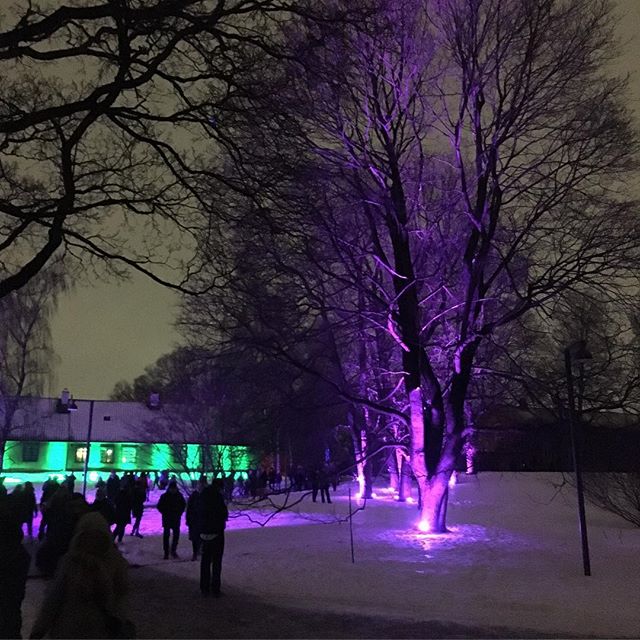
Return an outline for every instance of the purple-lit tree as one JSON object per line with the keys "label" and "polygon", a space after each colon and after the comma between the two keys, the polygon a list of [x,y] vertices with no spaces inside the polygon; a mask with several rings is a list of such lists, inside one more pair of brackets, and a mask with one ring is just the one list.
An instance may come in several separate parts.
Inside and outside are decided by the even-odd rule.
{"label": "purple-lit tree", "polygon": [[470,384],[477,369],[492,352],[491,343],[508,340],[509,329],[531,310],[548,308],[557,297],[573,288],[592,289],[606,296],[622,296],[638,257],[639,223],[624,188],[624,178],[633,170],[637,144],[624,103],[625,81],[604,75],[611,58],[613,24],[610,3],[604,0],[485,0],[404,0],[381,3],[380,12],[359,24],[337,30],[313,24],[289,25],[286,31],[293,61],[267,75],[269,91],[255,91],[252,121],[245,124],[250,157],[237,156],[234,168],[255,182],[266,238],[265,262],[271,263],[273,289],[286,282],[302,315],[322,316],[338,331],[365,321],[366,332],[381,333],[394,352],[383,365],[392,390],[401,381],[403,391],[392,395],[397,407],[343,390],[343,395],[374,411],[394,416],[407,427],[409,459],[421,494],[421,526],[437,532],[446,530],[448,481],[462,450],[468,426]]}

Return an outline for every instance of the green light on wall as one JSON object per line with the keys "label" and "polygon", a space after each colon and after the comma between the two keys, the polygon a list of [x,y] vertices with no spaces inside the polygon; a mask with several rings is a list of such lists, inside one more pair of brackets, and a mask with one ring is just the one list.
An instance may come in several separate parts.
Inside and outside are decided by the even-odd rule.
{"label": "green light on wall", "polygon": [[44,465],[45,469],[60,472],[64,472],[67,465],[67,442],[50,442],[43,445],[46,452],[45,456]]}
{"label": "green light on wall", "polygon": [[131,470],[136,469],[138,465],[138,449],[139,445],[125,445],[124,443],[121,447],[120,466],[122,469]]}
{"label": "green light on wall", "polygon": [[152,463],[151,465],[153,469],[160,470],[171,469],[173,464],[172,461],[171,450],[168,444],[154,444],[152,447],[151,459]]}
{"label": "green light on wall", "polygon": [[[158,471],[165,470],[194,478],[203,470],[201,453],[203,446],[195,444],[182,445],[177,451],[172,445],[144,443],[106,443],[95,441],[90,446],[88,470],[93,473],[103,474],[112,469]],[[5,473],[16,480],[25,481],[21,474],[31,474],[24,477],[33,481],[42,481],[55,474],[64,477],[72,468],[76,474],[84,468],[84,459],[80,452],[86,449],[86,443],[50,441],[40,443],[37,460],[27,461],[23,460],[25,443],[10,440],[6,445],[9,452],[5,457]],[[245,446],[215,445],[211,448],[211,456],[206,456],[208,473],[215,471],[225,472],[247,470],[253,464],[249,449]]]}

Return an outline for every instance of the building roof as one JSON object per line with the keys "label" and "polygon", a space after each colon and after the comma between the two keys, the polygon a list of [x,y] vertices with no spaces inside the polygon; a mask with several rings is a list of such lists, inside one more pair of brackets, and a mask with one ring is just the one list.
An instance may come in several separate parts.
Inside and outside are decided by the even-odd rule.
{"label": "building roof", "polygon": [[[475,425],[477,429],[486,430],[533,430],[566,422],[550,410],[542,408],[523,409],[518,407],[503,405],[497,405],[487,410],[483,415],[479,416]],[[585,411],[582,417],[582,423],[588,426],[615,429],[640,429],[640,418],[637,414],[611,411]]]}
{"label": "building roof", "polygon": [[160,409],[151,409],[139,402],[134,402],[75,400],[77,410],[67,413],[56,412],[58,398],[21,398],[18,409],[14,415],[13,423],[8,440],[59,441],[76,441],[81,442],[89,440],[89,429],[91,424],[90,440],[101,442],[181,442],[218,444],[210,432],[206,434],[201,426],[180,418],[181,414],[180,408],[176,406],[167,406]]}

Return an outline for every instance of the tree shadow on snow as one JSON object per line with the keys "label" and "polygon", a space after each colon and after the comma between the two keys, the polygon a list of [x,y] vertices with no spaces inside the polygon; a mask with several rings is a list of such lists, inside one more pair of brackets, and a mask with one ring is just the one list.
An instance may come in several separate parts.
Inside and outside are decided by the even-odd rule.
{"label": "tree shadow on snow", "polygon": [[313,610],[313,602],[309,602],[309,610],[263,601],[250,594],[227,588],[222,598],[205,598],[200,595],[198,587],[199,563],[193,563],[193,579],[168,574],[151,566],[132,567],[130,572],[132,617],[137,626],[138,638],[373,638],[558,638],[559,634],[542,634],[536,631],[498,627],[474,627],[439,621],[420,622],[344,613],[330,613]]}

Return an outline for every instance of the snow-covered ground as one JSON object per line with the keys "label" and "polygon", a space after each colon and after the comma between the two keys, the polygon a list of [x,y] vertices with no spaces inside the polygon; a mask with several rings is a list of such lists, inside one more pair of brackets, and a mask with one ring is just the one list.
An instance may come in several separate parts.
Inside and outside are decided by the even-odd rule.
{"label": "snow-covered ground", "polygon": [[[640,530],[612,515],[587,505],[587,517],[593,576],[584,577],[574,489],[556,489],[563,480],[559,474],[485,473],[475,476],[463,476],[452,490],[449,505],[450,534],[436,536],[420,533],[411,527],[418,517],[415,505],[397,503],[387,496],[371,501],[353,517],[354,564],[350,546],[348,485],[340,486],[330,506],[307,499],[261,526],[252,521],[264,522],[268,513],[233,514],[228,528],[223,570],[223,590],[240,602],[258,601],[287,608],[303,617],[305,611],[370,616],[409,621],[441,621],[476,627],[504,627],[509,629],[557,636],[640,637]],[[121,550],[133,567],[131,573],[151,571],[157,583],[184,585],[164,603],[161,585],[153,594],[153,616],[139,608],[151,606],[149,599],[135,598],[133,617],[143,620],[140,637],[204,637],[202,615],[180,615],[180,625],[174,624],[177,612],[203,609],[198,587],[198,565],[190,561],[191,549],[185,532],[178,549],[182,560],[163,561],[159,517],[153,506],[147,506],[141,528],[143,540],[127,536]],[[24,608],[24,635],[28,634],[45,582],[35,578],[29,580]],[[348,637],[372,637],[372,631],[364,629]],[[261,637],[279,637],[277,629]],[[210,637],[221,637],[212,625]],[[316,636],[332,637],[324,630]],[[174,618],[171,626],[164,619]]]}

